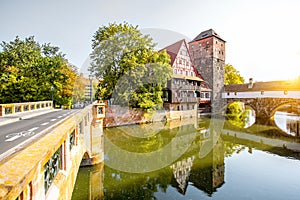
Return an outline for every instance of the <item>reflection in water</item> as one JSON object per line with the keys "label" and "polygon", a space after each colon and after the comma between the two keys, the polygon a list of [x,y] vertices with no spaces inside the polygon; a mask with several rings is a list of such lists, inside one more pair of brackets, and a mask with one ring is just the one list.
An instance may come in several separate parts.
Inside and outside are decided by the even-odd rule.
{"label": "reflection in water", "polygon": [[[218,133],[219,130],[214,128],[214,124],[218,123],[202,117],[198,122],[198,127],[195,137],[195,123],[186,123],[180,127],[174,126],[161,128],[156,135],[150,134],[151,138],[138,138],[128,135],[121,134],[120,129],[108,129],[104,134],[109,134],[108,138],[115,144],[130,152],[150,152],[171,144],[171,151],[180,148],[180,143],[185,144],[184,138],[194,138],[187,149],[170,164],[157,170],[140,173],[125,172],[108,166],[97,166],[80,169],[77,179],[72,199],[187,199],[294,199],[298,199],[300,194],[300,184],[299,180],[300,174],[300,153],[280,147],[273,147],[262,142],[265,138],[254,133],[244,132],[228,134],[231,130],[224,130]],[[129,157],[118,157],[122,165],[132,164]],[[145,130],[138,124],[131,129],[139,132],[139,126],[145,136]],[[152,162],[157,162],[160,158],[152,158]],[[113,157],[106,152],[106,158]],[[293,131],[297,125],[289,128]],[[181,130],[180,134],[176,135],[177,130]],[[152,141],[159,141],[158,145]],[[125,128],[130,132],[130,127]],[[175,138],[176,143],[171,142]]]}
{"label": "reflection in water", "polygon": [[247,128],[254,124],[255,122],[255,111],[251,108],[247,106],[245,106],[243,102],[234,102],[228,105],[227,104],[226,113],[226,118],[228,121],[230,123],[240,128]]}
{"label": "reflection in water", "polygon": [[72,199],[84,199],[99,200],[104,198],[104,185],[103,187],[104,181],[104,167],[103,163],[92,167],[86,167],[80,168],[80,172],[79,172],[76,180],[76,184],[74,190],[73,194],[72,195]]}
{"label": "reflection in water", "polygon": [[299,137],[300,135],[300,116],[295,115],[295,114],[283,112],[276,112],[274,118],[276,125],[285,132],[293,136]]}
{"label": "reflection in water", "polygon": [[180,193],[185,194],[186,186],[187,188],[187,183],[193,163],[195,156],[191,156],[186,158],[171,165],[170,168],[173,169],[173,174],[178,184],[179,189],[180,188],[179,192],[182,192]]}

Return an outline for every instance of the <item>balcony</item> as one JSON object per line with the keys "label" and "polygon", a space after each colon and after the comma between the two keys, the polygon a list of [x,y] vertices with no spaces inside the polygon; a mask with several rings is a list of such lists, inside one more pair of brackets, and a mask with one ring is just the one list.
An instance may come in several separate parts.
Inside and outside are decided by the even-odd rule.
{"label": "balcony", "polygon": [[168,89],[173,90],[187,90],[200,91],[201,87],[196,85],[177,85],[170,83],[167,84]]}
{"label": "balcony", "polygon": [[199,101],[200,99],[196,97],[172,97],[172,103],[195,103]]}

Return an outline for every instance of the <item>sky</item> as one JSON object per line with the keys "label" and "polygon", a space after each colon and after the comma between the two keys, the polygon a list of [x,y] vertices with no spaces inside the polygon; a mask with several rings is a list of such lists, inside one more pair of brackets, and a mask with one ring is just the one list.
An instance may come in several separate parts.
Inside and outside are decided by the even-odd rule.
{"label": "sky", "polygon": [[201,32],[213,28],[226,42],[226,63],[233,65],[247,81],[252,78],[256,81],[284,80],[297,78],[300,74],[300,28],[299,24],[300,14],[300,0],[294,0],[161,0],[39,0],[0,0],[0,41],[11,41],[17,36],[22,38],[34,36],[36,41],[41,44],[46,43],[56,46],[65,54],[69,62],[82,69],[89,65],[87,58],[92,51],[91,45],[94,34],[100,26],[115,22],[120,23],[125,21],[131,24],[136,25],[145,33],[150,34],[158,44],[158,46],[164,47],[164,43],[175,42],[183,37],[189,39],[193,39]]}

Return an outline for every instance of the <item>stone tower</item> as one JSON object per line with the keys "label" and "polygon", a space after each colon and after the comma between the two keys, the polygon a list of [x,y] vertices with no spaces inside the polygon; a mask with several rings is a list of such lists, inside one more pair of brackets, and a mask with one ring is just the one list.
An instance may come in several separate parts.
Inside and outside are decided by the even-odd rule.
{"label": "stone tower", "polygon": [[210,89],[212,89],[211,96],[211,102],[212,112],[215,113],[221,112],[221,110],[224,104],[221,98],[221,93],[223,89],[224,85],[224,78],[225,56],[225,42],[214,30],[210,29],[200,33],[198,36],[189,43],[189,48],[193,62],[197,69],[198,73],[202,75],[203,79],[209,84]]}

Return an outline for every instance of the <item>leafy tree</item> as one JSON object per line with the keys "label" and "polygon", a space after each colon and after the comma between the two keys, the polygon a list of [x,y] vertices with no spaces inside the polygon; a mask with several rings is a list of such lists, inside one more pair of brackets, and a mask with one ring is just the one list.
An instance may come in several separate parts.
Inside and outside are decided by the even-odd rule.
{"label": "leafy tree", "polygon": [[77,76],[77,77],[74,84],[73,101],[74,102],[84,102],[85,100],[85,85],[86,87],[85,81],[85,77],[84,79],[83,74],[80,74],[80,76]]}
{"label": "leafy tree", "polygon": [[224,76],[225,81],[225,85],[234,84],[243,84],[244,82],[244,78],[241,76],[239,71],[235,69],[232,65],[228,64],[225,64],[225,78]]}
{"label": "leafy tree", "polygon": [[3,51],[0,54],[0,102],[3,103],[10,103],[34,101],[51,100],[51,86],[54,86],[54,99],[56,104],[61,105],[70,105],[70,100],[72,96],[73,87],[76,75],[76,69],[68,64],[62,53],[60,52],[58,47],[54,47],[49,44],[45,44],[41,45],[35,41],[33,36],[21,40],[18,36],[14,41],[6,42],[2,42],[1,46]]}
{"label": "leafy tree", "polygon": [[165,85],[167,80],[171,78],[172,70],[171,66],[169,64],[170,60],[169,56],[165,51],[159,52],[154,51],[154,45],[151,38],[145,36],[135,27],[127,23],[119,24],[113,24],[100,27],[94,36],[92,47],[93,47],[93,51],[91,55],[92,61],[90,71],[94,73],[98,78],[102,78],[103,80],[98,86],[97,97],[106,100],[113,98],[115,102],[121,105],[128,105],[137,108],[141,108],[148,111],[158,109],[162,104],[162,89]]}

